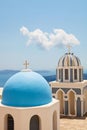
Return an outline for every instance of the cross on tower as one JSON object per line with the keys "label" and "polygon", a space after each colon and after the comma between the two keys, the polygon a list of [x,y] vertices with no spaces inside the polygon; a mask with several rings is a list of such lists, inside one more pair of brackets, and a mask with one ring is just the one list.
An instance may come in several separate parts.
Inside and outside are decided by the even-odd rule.
{"label": "cross on tower", "polygon": [[67,46],[68,50],[68,53],[70,53],[71,49],[72,46],[68,44]]}
{"label": "cross on tower", "polygon": [[26,67],[24,68],[27,69],[29,65],[29,64],[26,59],[24,64],[22,64]]}

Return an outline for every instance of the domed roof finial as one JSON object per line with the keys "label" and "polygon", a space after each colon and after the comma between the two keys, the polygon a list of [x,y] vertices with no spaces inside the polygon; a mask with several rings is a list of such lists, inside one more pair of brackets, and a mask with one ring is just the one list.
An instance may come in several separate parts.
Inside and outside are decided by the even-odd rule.
{"label": "domed roof finial", "polygon": [[72,46],[69,44],[67,45],[68,51],[69,54],[71,50],[71,48]]}
{"label": "domed roof finial", "polygon": [[23,65],[26,67],[22,70],[20,71],[24,72],[31,72],[33,70],[29,69],[28,68],[29,64],[27,60],[26,59]]}
{"label": "domed roof finial", "polygon": [[25,67],[25,69],[28,69],[29,64],[27,60],[26,59],[24,64],[23,64]]}

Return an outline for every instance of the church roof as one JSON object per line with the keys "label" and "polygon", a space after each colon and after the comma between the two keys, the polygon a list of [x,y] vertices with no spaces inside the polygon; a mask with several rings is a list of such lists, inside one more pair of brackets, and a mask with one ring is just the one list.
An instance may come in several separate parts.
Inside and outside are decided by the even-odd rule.
{"label": "church roof", "polygon": [[18,107],[30,107],[44,105],[50,103],[52,100],[52,96],[50,87],[46,80],[39,74],[35,72],[29,71],[31,72],[20,72],[12,76],[6,83],[3,89],[2,98],[2,104],[9,106]]}
{"label": "church roof", "polygon": [[81,66],[81,63],[79,58],[72,53],[65,53],[65,55],[60,58],[58,64],[59,67],[70,66]]}

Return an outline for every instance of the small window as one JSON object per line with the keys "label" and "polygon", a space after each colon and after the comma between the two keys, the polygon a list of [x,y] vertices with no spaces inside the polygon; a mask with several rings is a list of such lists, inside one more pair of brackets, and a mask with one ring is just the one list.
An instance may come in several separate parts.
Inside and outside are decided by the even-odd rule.
{"label": "small window", "polygon": [[77,69],[74,69],[74,79],[77,80]]}
{"label": "small window", "polygon": [[34,117],[33,115],[30,121],[30,130],[40,130],[40,125],[39,116],[38,115],[34,115]]}
{"label": "small window", "polygon": [[55,98],[55,96],[52,97]]}
{"label": "small window", "polygon": [[65,69],[65,80],[68,80],[68,76],[69,78],[68,73],[68,69]]}
{"label": "small window", "polygon": [[79,69],[79,81],[81,81],[81,69]]}
{"label": "small window", "polygon": [[7,124],[6,127],[7,125],[7,130],[14,130],[14,121],[13,117],[9,114],[5,116],[7,117],[6,118],[7,122],[6,120]]}
{"label": "small window", "polygon": [[61,79],[61,69],[59,69],[59,79]]}

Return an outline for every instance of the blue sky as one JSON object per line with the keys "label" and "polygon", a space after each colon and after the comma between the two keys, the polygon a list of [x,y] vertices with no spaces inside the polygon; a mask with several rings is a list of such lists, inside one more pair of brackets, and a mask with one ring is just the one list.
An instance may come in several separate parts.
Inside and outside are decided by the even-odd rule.
{"label": "blue sky", "polygon": [[23,67],[23,61],[28,60],[30,64],[30,68],[34,70],[43,70],[41,69],[50,70],[55,70],[56,67],[59,59],[67,50],[66,46],[63,45],[53,46],[49,49],[44,48],[34,43],[27,46],[26,43],[28,42],[29,38],[29,37],[23,35],[20,31],[21,27],[25,27],[29,30],[27,31],[33,32],[37,29],[38,29],[49,34],[53,33],[54,28],[55,29],[60,29],[67,33],[67,34],[71,34],[75,36],[77,40],[81,43],[78,45],[74,45],[71,50],[76,55],[80,58],[81,62],[85,69],[87,69],[87,17],[87,0],[35,0],[11,0],[5,1],[7,0],[1,0],[0,3],[0,70],[5,69],[17,69],[21,70]]}

